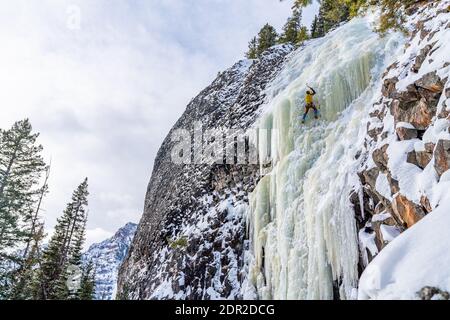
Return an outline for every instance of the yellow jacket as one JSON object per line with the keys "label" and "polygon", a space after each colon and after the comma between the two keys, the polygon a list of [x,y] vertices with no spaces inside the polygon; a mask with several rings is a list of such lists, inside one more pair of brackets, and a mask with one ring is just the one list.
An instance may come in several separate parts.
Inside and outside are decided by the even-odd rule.
{"label": "yellow jacket", "polygon": [[312,104],[313,102],[313,98],[316,93],[316,92],[313,88],[309,87],[310,91],[309,89],[306,93],[305,100],[306,104]]}

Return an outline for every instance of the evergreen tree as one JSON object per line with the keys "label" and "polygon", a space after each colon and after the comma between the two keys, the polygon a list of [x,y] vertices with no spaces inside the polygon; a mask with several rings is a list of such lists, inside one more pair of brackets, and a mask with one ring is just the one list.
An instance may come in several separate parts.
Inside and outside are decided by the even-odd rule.
{"label": "evergreen tree", "polygon": [[312,4],[313,1],[311,0],[295,0],[294,4],[294,8],[299,9],[304,8]]}
{"label": "evergreen tree", "polygon": [[276,45],[278,36],[275,28],[268,24],[265,24],[259,32],[257,36],[252,39],[249,44],[249,50],[246,54],[247,59],[255,59],[260,57],[262,53],[271,47]]}
{"label": "evergreen tree", "polygon": [[300,30],[301,27],[302,13],[301,9],[295,8],[293,10],[293,14],[292,16],[288,18],[288,20],[285,25],[284,25],[282,34],[280,35],[279,42],[282,43],[289,43],[296,44],[298,39],[298,34]]}
{"label": "evergreen tree", "polygon": [[309,39],[311,39],[310,38],[307,27],[303,26],[301,26],[297,34],[296,43],[300,45],[301,44],[305,41]]}
{"label": "evergreen tree", "polygon": [[257,57],[260,57],[262,53],[277,43],[277,38],[278,36],[276,31],[275,28],[267,23],[263,27],[258,34],[257,43],[258,41],[257,52]]}
{"label": "evergreen tree", "polygon": [[13,300],[30,300],[36,298],[39,290],[39,283],[38,272],[41,265],[41,260],[42,256],[41,251],[41,243],[45,236],[44,229],[44,225],[40,224],[39,228],[28,251],[28,253],[21,262],[20,266],[14,273],[14,281],[11,285],[11,294],[9,298]]}
{"label": "evergreen tree", "polygon": [[[367,8],[371,5],[378,5],[381,9],[380,21],[376,29],[379,33],[383,34],[390,30],[397,30],[405,32],[404,23],[405,22],[404,9],[408,10],[412,6],[421,0],[405,0],[401,1],[395,0],[319,0],[320,7],[318,16],[311,29],[311,34],[312,38],[321,37],[340,23],[356,16],[361,13],[364,13]],[[294,8],[302,8],[311,4],[312,0],[296,0],[294,4]]]}
{"label": "evergreen tree", "polygon": [[380,22],[376,30],[378,32],[384,35],[387,31],[392,30],[401,31],[407,34],[407,31],[404,25],[406,18],[403,13],[403,9],[409,9],[411,6],[420,1],[414,0],[405,0],[401,1],[387,0],[377,0],[380,4],[381,9],[382,13],[380,18]]}
{"label": "evergreen tree", "polygon": [[40,270],[40,290],[39,299],[63,300],[68,299],[72,294],[66,284],[68,277],[69,267],[81,268],[81,250],[85,235],[85,226],[87,218],[87,213],[86,208],[88,204],[88,182],[86,178],[74,192],[71,200],[64,211],[62,216],[58,219],[56,227],[48,246],[44,252],[42,266]]}
{"label": "evergreen tree", "polygon": [[80,289],[78,293],[78,296],[80,300],[92,300],[94,299],[95,289],[95,270],[91,261],[89,261],[83,268]]}
{"label": "evergreen tree", "polygon": [[319,9],[319,19],[321,24],[320,28],[323,28],[323,35],[324,35],[339,23],[340,21],[338,13],[339,10],[334,9],[337,8],[341,8],[339,7],[341,6],[336,4],[335,0],[322,0],[321,5]]}
{"label": "evergreen tree", "polygon": [[249,44],[249,50],[246,54],[247,59],[255,59],[258,57],[257,54],[258,42],[256,37],[253,37]]}
{"label": "evergreen tree", "polygon": [[310,29],[311,38],[317,38],[319,37],[318,32],[318,17],[317,15],[315,16]]}
{"label": "evergreen tree", "polygon": [[[0,298],[7,299],[31,299],[31,288],[39,258],[38,253],[38,248],[43,237],[43,227],[40,218],[40,205],[47,191],[47,177],[42,187],[38,187],[43,171],[49,170],[41,155],[43,147],[36,142],[39,134],[33,133],[31,123],[27,119],[16,123],[8,130],[0,130],[0,262]],[[13,250],[20,247],[24,250]]]}
{"label": "evergreen tree", "polygon": [[36,229],[31,226],[36,223],[35,214],[35,207],[37,199],[41,192],[38,186],[42,173],[46,170],[46,166],[41,154],[43,147],[37,143],[38,134],[32,133],[32,127],[28,119],[14,123],[11,129],[4,131],[0,129],[0,257],[7,257],[6,249],[10,251],[21,243],[30,239],[34,236],[33,231]]}

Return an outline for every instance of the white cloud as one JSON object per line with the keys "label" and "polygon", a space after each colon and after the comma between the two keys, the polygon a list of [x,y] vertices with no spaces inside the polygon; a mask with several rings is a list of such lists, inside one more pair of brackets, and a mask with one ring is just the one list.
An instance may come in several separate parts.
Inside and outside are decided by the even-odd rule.
{"label": "white cloud", "polygon": [[[0,2],[0,38],[2,42],[0,53],[0,127],[7,128],[16,120],[28,117],[41,135],[40,141],[44,146],[47,159],[52,159],[52,173],[50,181],[50,193],[45,202],[47,226],[51,228],[69,200],[73,189],[88,175],[90,182],[90,213],[88,226],[91,239],[109,235],[128,221],[139,221],[146,189],[155,155],[165,135],[184,110],[187,103],[214,78],[218,71],[228,67],[243,56],[248,41],[266,21],[280,28],[289,14],[291,1],[280,3],[276,0],[165,0],[161,1],[91,0],[43,0],[34,2],[27,0]],[[69,28],[73,12],[70,6],[80,7],[80,28]]]}

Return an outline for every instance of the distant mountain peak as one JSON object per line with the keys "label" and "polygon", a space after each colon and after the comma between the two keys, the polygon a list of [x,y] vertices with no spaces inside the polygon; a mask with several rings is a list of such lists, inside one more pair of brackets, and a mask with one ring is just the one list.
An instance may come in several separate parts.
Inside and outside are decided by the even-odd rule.
{"label": "distant mountain peak", "polygon": [[116,232],[112,237],[101,242],[91,245],[87,251],[83,254],[83,261],[86,263],[90,261],[93,263],[96,271],[96,285],[95,300],[111,300],[115,298],[115,292],[118,270],[126,255],[137,228],[137,224],[130,222]]}

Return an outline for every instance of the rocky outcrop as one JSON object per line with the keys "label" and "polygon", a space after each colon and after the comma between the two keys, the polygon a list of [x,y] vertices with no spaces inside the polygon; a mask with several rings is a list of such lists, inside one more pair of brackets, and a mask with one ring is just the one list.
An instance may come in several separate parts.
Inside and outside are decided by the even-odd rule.
{"label": "rocky outcrop", "polygon": [[411,201],[406,197],[400,194],[397,194],[392,202],[392,210],[398,219],[398,220],[402,221],[402,225],[408,228],[412,226],[425,216],[426,212],[422,205],[418,205]]}
{"label": "rocky outcrop", "polygon": [[408,85],[405,91],[398,92],[393,86],[394,82],[393,79],[387,80],[390,86],[386,96],[393,99],[389,104],[390,111],[396,122],[404,122],[409,123],[417,130],[426,130],[432,122],[433,118],[436,114],[437,108],[437,104],[442,93],[444,85],[444,81],[438,76],[436,72],[432,72],[423,76],[412,84]]}
{"label": "rocky outcrop", "polygon": [[[237,163],[201,161],[194,156],[187,158],[187,163],[177,164],[171,160],[171,151],[177,143],[172,140],[173,134],[180,128],[194,135],[199,132],[196,126],[201,125],[200,131],[201,144],[208,145],[201,131],[234,128],[238,130],[247,130],[257,117],[259,108],[265,99],[264,90],[294,47],[286,45],[271,48],[258,60],[243,60],[222,74],[208,87],[189,103],[185,112],[172,129],[158,153],[146,196],[144,212],[128,256],[121,269],[119,277],[118,290],[121,297],[133,299],[202,299],[235,298],[239,296],[242,259],[245,232],[242,209],[248,205],[248,194],[259,180],[259,166],[255,164],[241,165]],[[234,138],[225,142],[235,147]],[[191,147],[195,153],[196,144]]]}
{"label": "rocky outcrop", "polygon": [[434,161],[434,166],[438,175],[441,176],[446,171],[450,168],[450,140],[439,140],[436,146],[434,154],[435,162]]}
{"label": "rocky outcrop", "polygon": [[[361,154],[362,163],[359,175],[361,187],[350,196],[354,205],[358,226],[363,232],[367,226],[374,230],[375,237],[374,241],[378,249],[382,250],[386,244],[382,230],[388,227],[394,227],[401,231],[411,227],[433,210],[437,204],[430,201],[426,188],[416,187],[415,177],[427,173],[428,179],[437,181],[450,168],[450,141],[446,138],[450,129],[450,122],[448,100],[450,96],[449,74],[448,70],[449,62],[436,63],[435,58],[442,54],[443,39],[437,35],[450,25],[427,23],[435,17],[429,17],[416,23],[415,29],[402,57],[385,71],[380,100],[372,108],[365,145],[366,149]],[[416,43],[419,50],[412,50],[410,43]],[[427,288],[420,296],[429,296]],[[360,248],[364,256],[366,248]],[[373,204],[368,207],[367,202]]]}
{"label": "rocky outcrop", "polygon": [[435,287],[423,287],[418,293],[418,297],[422,300],[450,300],[450,294],[447,292]]}

